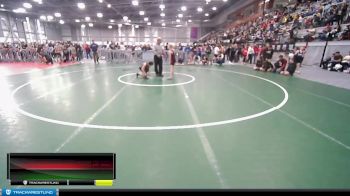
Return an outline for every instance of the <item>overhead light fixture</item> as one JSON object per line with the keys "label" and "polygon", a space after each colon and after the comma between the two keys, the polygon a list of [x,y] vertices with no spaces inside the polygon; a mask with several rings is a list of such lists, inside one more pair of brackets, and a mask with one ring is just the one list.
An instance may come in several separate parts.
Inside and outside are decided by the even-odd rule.
{"label": "overhead light fixture", "polygon": [[151,22],[147,22],[147,24],[149,27],[152,23]]}
{"label": "overhead light fixture", "polygon": [[138,0],[133,0],[132,3],[133,6],[138,6],[139,4]]}
{"label": "overhead light fixture", "polygon": [[176,22],[179,23],[182,21],[179,19],[177,19]]}
{"label": "overhead light fixture", "polygon": [[208,17],[209,15],[209,13],[205,13],[205,16]]}
{"label": "overhead light fixture", "polygon": [[13,12],[16,13],[24,13],[27,11],[23,8],[16,8],[18,9],[14,9]]}
{"label": "overhead light fixture", "polygon": [[165,5],[164,4],[160,4],[159,7],[162,11],[163,10],[165,9]]}
{"label": "overhead light fixture", "polygon": [[108,4],[107,7],[110,8],[111,8],[111,4]]}
{"label": "overhead light fixture", "polygon": [[80,23],[80,19],[75,19],[76,24],[77,23]]}
{"label": "overhead light fixture", "polygon": [[116,21],[114,19],[110,19],[110,22],[113,23]]}
{"label": "overhead light fixture", "polygon": [[91,18],[89,17],[85,17],[85,21],[87,21],[87,22],[91,20]]}
{"label": "overhead light fixture", "polygon": [[227,0],[223,0],[223,2],[227,2]]}
{"label": "overhead light fixture", "polygon": [[190,23],[193,21],[190,19],[187,21]]}
{"label": "overhead light fixture", "polygon": [[42,0],[33,0],[33,2],[35,2],[39,4],[42,4]]}
{"label": "overhead light fixture", "polygon": [[1,4],[0,7],[3,8],[4,6],[4,4]]}
{"label": "overhead light fixture", "polygon": [[161,17],[165,17],[165,13],[162,12],[160,15]]}
{"label": "overhead light fixture", "polygon": [[186,6],[182,6],[181,9],[182,11],[186,11],[187,9],[187,7]]}
{"label": "overhead light fixture", "polygon": [[90,27],[93,27],[93,23],[88,23],[89,28]]}
{"label": "overhead light fixture", "polygon": [[142,16],[145,15],[145,11],[141,11],[138,13]]}
{"label": "overhead light fixture", "polygon": [[199,7],[197,9],[198,12],[202,12],[203,10],[203,8]]}
{"label": "overhead light fixture", "polygon": [[176,25],[176,27],[182,27],[182,25]]}
{"label": "overhead light fixture", "polygon": [[148,22],[146,21],[149,21],[149,19],[150,18],[146,17],[145,16],[144,21]]}
{"label": "overhead light fixture", "polygon": [[49,21],[54,19],[54,17],[50,15],[49,15],[48,14],[47,19]]}
{"label": "overhead light fixture", "polygon": [[102,18],[103,16],[103,14],[101,13],[97,13],[97,17]]}
{"label": "overhead light fixture", "polygon": [[217,7],[213,7],[212,10],[215,11],[217,10]]}
{"label": "overhead light fixture", "polygon": [[61,24],[62,24],[66,23],[62,20],[59,20],[60,25]]}
{"label": "overhead light fixture", "polygon": [[118,26],[120,29],[123,25],[122,24],[118,24]]}
{"label": "overhead light fixture", "polygon": [[161,24],[162,26],[166,26],[166,24],[164,23]]}
{"label": "overhead light fixture", "polygon": [[82,23],[81,28],[85,28],[86,26],[87,25],[83,24]]}
{"label": "overhead light fixture", "polygon": [[98,3],[103,3],[103,0],[97,0],[100,2]]}
{"label": "overhead light fixture", "polygon": [[183,14],[178,14],[179,19],[180,18],[183,18]]}
{"label": "overhead light fixture", "polygon": [[110,25],[107,27],[110,29],[114,28]]}
{"label": "overhead light fixture", "polygon": [[31,7],[33,6],[29,3],[23,3],[23,7],[29,9],[33,8]]}
{"label": "overhead light fixture", "polygon": [[57,17],[61,17],[61,13],[54,13],[54,16]]}
{"label": "overhead light fixture", "polygon": [[41,15],[40,18],[40,19],[46,21],[44,20],[48,20],[47,19],[45,15]]}
{"label": "overhead light fixture", "polygon": [[139,25],[135,25],[135,28],[138,29],[139,27]]}
{"label": "overhead light fixture", "polygon": [[125,15],[123,18],[124,21],[127,21],[128,19],[127,15],[126,17]]}
{"label": "overhead light fixture", "polygon": [[81,9],[85,9],[86,5],[85,7],[85,3],[80,3],[82,2],[78,3],[77,4],[78,8]]}

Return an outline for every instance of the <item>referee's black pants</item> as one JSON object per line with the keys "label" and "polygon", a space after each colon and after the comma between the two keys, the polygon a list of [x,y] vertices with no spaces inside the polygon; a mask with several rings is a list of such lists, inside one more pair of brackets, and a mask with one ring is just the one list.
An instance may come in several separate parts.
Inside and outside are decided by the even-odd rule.
{"label": "referee's black pants", "polygon": [[162,75],[163,67],[163,61],[162,57],[157,57],[159,56],[155,55],[154,58],[155,71],[157,76],[161,76]]}

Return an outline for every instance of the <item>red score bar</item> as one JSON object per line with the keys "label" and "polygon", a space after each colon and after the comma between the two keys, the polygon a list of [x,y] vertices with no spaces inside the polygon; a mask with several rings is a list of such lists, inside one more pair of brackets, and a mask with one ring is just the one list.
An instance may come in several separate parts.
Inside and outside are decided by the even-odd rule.
{"label": "red score bar", "polygon": [[91,170],[96,170],[100,169],[107,170],[113,170],[113,162],[107,161],[83,161],[63,160],[27,160],[19,162],[18,162],[13,165],[17,166],[10,169],[15,169],[36,170]]}

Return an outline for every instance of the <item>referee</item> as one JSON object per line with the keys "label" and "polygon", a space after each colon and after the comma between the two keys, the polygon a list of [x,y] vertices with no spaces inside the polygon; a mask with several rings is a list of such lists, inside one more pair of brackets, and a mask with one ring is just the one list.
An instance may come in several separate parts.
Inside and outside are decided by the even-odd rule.
{"label": "referee", "polygon": [[162,60],[163,49],[161,45],[160,45],[162,41],[160,37],[159,39],[158,37],[157,42],[154,48],[155,53],[154,57],[154,61],[156,76],[161,77],[163,77],[163,73],[162,75],[163,69],[163,58]]}

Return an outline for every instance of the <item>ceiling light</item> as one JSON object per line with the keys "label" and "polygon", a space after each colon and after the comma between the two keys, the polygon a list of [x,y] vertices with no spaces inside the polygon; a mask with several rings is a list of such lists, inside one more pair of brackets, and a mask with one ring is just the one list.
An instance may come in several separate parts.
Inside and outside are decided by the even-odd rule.
{"label": "ceiling light", "polygon": [[223,0],[223,2],[227,2],[227,0]]}
{"label": "ceiling light", "polygon": [[85,9],[85,7],[86,7],[84,3],[77,3],[78,8],[81,9]]}
{"label": "ceiling light", "polygon": [[91,18],[89,17],[85,17],[85,21],[87,21],[87,22],[91,20]]}
{"label": "ceiling light", "polygon": [[182,6],[181,9],[182,11],[186,11],[187,9],[187,7],[186,6]]}
{"label": "ceiling light", "polygon": [[108,4],[107,7],[110,8],[111,8],[111,4]]}
{"label": "ceiling light", "polygon": [[146,17],[145,16],[144,21],[148,22],[146,21],[149,21],[149,19],[150,18]]}
{"label": "ceiling light", "polygon": [[66,23],[62,20],[59,20],[60,25],[61,24],[62,24]]}
{"label": "ceiling light", "polygon": [[139,26],[140,25],[135,25],[135,29],[136,27],[138,30]]}
{"label": "ceiling light", "polygon": [[210,13],[205,13],[205,17],[206,15],[208,18],[209,14]]}
{"label": "ceiling light", "polygon": [[13,12],[18,13],[24,13],[27,11],[23,8],[17,8],[19,9],[14,9]]}
{"label": "ceiling light", "polygon": [[42,15],[43,16],[40,16],[41,21],[42,20],[46,20],[47,19],[46,16]]}
{"label": "ceiling light", "polygon": [[76,23],[80,23],[80,20],[78,19],[75,20]]}
{"label": "ceiling light", "polygon": [[139,14],[142,15],[140,16],[145,15],[145,11],[140,11]]}
{"label": "ceiling light", "polygon": [[103,16],[103,14],[101,13],[97,13],[97,17],[102,18]]}
{"label": "ceiling light", "polygon": [[93,27],[93,23],[89,23],[88,25],[89,27]]}
{"label": "ceiling light", "polygon": [[0,6],[2,8],[5,6],[2,4]]}
{"label": "ceiling light", "polygon": [[61,17],[61,13],[54,13],[54,16],[57,17]]}
{"label": "ceiling light", "polygon": [[183,14],[178,14],[179,19],[180,18],[183,18]]}
{"label": "ceiling light", "polygon": [[165,13],[161,13],[160,15],[161,17],[165,17]]}
{"label": "ceiling light", "polygon": [[125,15],[123,18],[124,21],[127,21],[128,19],[127,15],[126,17]]}
{"label": "ceiling light", "polygon": [[32,0],[35,2],[39,4],[42,4],[42,0]]}
{"label": "ceiling light", "polygon": [[110,29],[114,28],[110,25],[107,27]]}
{"label": "ceiling light", "polygon": [[151,24],[151,22],[147,22],[147,25],[150,26]]}
{"label": "ceiling light", "polygon": [[100,2],[98,3],[103,3],[103,0],[97,0]]}
{"label": "ceiling light", "polygon": [[190,23],[193,21],[190,19],[187,21]]}
{"label": "ceiling light", "polygon": [[217,7],[213,7],[212,10],[215,11],[217,10]]}
{"label": "ceiling light", "polygon": [[203,8],[199,7],[197,9],[198,12],[202,12],[203,10]]}
{"label": "ceiling light", "polygon": [[29,3],[23,3],[23,7],[28,9],[32,8],[32,5]]}
{"label": "ceiling light", "polygon": [[123,25],[122,24],[118,24],[118,26],[120,29]]}
{"label": "ceiling light", "polygon": [[163,27],[167,25],[164,23],[161,24]]}
{"label": "ceiling light", "polygon": [[176,22],[179,23],[182,21],[179,19],[177,19]]}
{"label": "ceiling light", "polygon": [[82,23],[81,28],[85,28],[86,26],[87,25],[83,24]]}
{"label": "ceiling light", "polygon": [[165,5],[164,4],[160,4],[159,7],[161,10],[165,9]]}
{"label": "ceiling light", "polygon": [[113,23],[116,21],[114,19],[110,19],[110,22]]}
{"label": "ceiling light", "polygon": [[138,6],[139,4],[140,3],[136,0],[133,0],[132,3],[133,6]]}
{"label": "ceiling light", "polygon": [[54,19],[54,17],[50,15],[49,15],[48,14],[47,19],[49,21]]}

